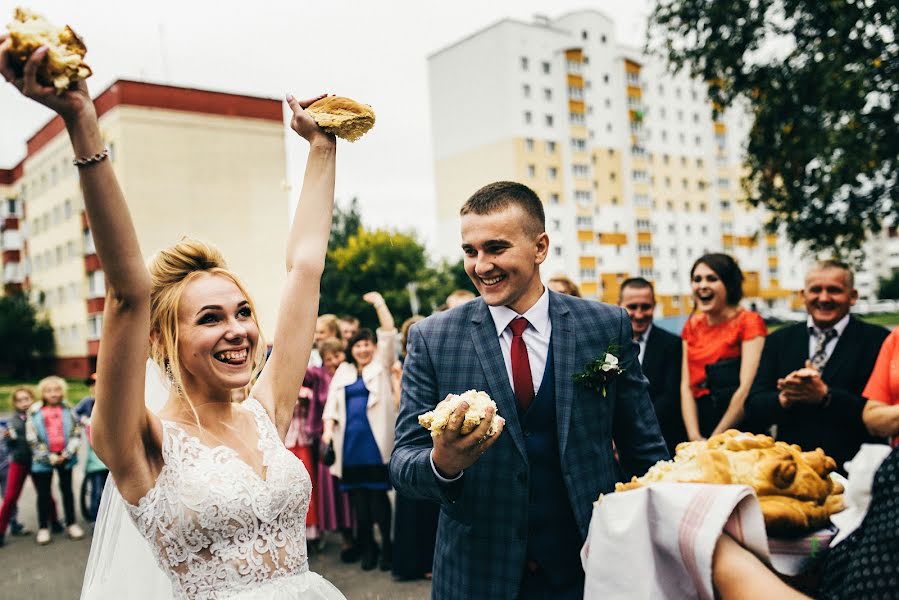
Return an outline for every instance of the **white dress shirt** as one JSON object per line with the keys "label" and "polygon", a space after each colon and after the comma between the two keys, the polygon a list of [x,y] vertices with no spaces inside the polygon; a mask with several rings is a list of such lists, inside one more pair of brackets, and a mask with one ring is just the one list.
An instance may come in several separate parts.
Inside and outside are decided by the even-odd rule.
{"label": "white dress shirt", "polygon": [[552,327],[549,315],[549,300],[548,291],[545,287],[542,297],[527,311],[522,316],[506,306],[492,306],[488,307],[494,322],[510,385],[514,391],[511,360],[511,346],[513,335],[509,325],[511,321],[520,316],[525,318],[531,325],[524,330],[522,335],[528,352],[528,359],[532,377],[534,393],[537,394],[544,375],[549,348]]}
{"label": "white dress shirt", "polygon": [[642,365],[645,353],[648,338],[653,326],[651,322],[646,330],[642,335],[638,336],[637,341],[639,347],[638,362]]}
{"label": "white dress shirt", "polygon": [[[829,360],[839,340],[846,328],[851,315],[847,314],[832,327],[838,334],[827,342],[824,349],[826,360]],[[809,360],[813,357],[818,340],[817,336],[818,332],[824,331],[816,326],[810,314],[807,318],[807,326],[810,332],[809,339]]]}

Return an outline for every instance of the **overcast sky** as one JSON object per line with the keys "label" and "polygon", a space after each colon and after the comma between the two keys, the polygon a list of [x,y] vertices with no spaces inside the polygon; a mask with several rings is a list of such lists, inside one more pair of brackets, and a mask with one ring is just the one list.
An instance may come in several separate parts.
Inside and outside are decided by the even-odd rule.
{"label": "overcast sky", "polygon": [[[531,21],[536,13],[554,18],[574,10],[594,7],[617,21],[618,41],[635,46],[642,44],[650,0],[455,0],[449,3],[430,0],[353,0],[329,3],[300,0],[292,2],[217,0],[154,0],[150,2],[72,0],[0,0],[0,24],[8,22],[17,3],[45,14],[53,23],[70,25],[84,40],[89,50],[86,59],[95,73],[88,82],[95,95],[119,78],[123,78],[279,98],[289,91],[302,98],[324,92],[346,95],[373,106],[377,116],[376,128],[355,144],[340,144],[336,195],[341,201],[358,196],[366,224],[417,231],[425,241],[433,237],[434,193],[427,82],[427,55],[505,17]],[[48,111],[21,98],[10,85],[0,85],[0,168],[11,168],[24,157],[25,141],[52,115]],[[288,174],[296,197],[304,158],[303,141],[288,137]]]}

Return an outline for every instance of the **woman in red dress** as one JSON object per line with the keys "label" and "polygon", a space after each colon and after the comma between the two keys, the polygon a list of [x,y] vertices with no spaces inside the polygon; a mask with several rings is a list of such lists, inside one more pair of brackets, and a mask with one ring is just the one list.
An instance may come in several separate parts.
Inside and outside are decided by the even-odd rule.
{"label": "woman in red dress", "polygon": [[[732,257],[716,253],[703,255],[695,262],[691,271],[691,284],[695,305],[694,312],[685,325],[682,333],[683,345],[683,371],[681,389],[682,413],[688,437],[692,441],[706,438],[737,426],[743,418],[744,404],[757,370],[767,332],[764,321],[757,313],[741,308],[743,274]],[[739,385],[730,397],[720,398],[711,392],[705,367],[733,359],[739,359]]]}

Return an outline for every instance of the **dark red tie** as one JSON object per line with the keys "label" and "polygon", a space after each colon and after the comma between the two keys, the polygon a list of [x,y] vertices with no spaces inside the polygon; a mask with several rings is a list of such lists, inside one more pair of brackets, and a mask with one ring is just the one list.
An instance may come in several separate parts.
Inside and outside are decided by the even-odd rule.
{"label": "dark red tie", "polygon": [[509,327],[513,334],[511,349],[511,359],[513,386],[519,408],[523,411],[527,410],[534,398],[534,391],[533,382],[526,345],[522,336],[523,333],[530,323],[522,317],[518,317],[509,323]]}

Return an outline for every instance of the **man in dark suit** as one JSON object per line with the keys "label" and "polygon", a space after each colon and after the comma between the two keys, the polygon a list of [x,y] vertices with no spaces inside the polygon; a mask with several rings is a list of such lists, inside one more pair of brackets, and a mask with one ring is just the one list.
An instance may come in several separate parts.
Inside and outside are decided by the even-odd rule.
{"label": "man in dark suit", "polygon": [[800,445],[805,451],[820,447],[836,460],[839,470],[844,473],[844,463],[853,457],[862,443],[882,441],[870,437],[863,423],[862,414],[866,401],[861,395],[875,363],[881,345],[889,333],[885,328],[864,323],[849,314],[857,299],[853,274],[846,264],[835,261],[824,261],[815,265],[807,274],[802,295],[808,315],[806,322],[785,327],[771,334],[767,339],[754,383],[746,402],[744,427],[758,432],[775,424],[777,439]]}
{"label": "man in dark suit", "polygon": [[[542,284],[539,269],[549,250],[542,204],[534,192],[522,184],[500,181],[478,190],[461,209],[464,264],[481,297],[457,308],[432,316],[410,328],[395,446],[390,463],[391,478],[400,493],[441,503],[431,596],[436,599],[476,598],[480,600],[540,599],[573,600],[583,597],[584,575],[578,555],[587,534],[593,503],[600,494],[613,491],[620,469],[629,477],[641,474],[667,454],[647,392],[647,383],[639,368],[626,368],[607,382],[603,391],[575,384],[572,377],[616,345],[621,366],[635,365],[638,353],[624,309],[548,291]],[[418,424],[418,417],[450,394],[459,394],[471,388],[488,392],[505,424],[497,435],[486,435],[492,411],[477,429],[464,436],[460,431],[465,404],[451,416],[447,429],[434,438]],[[613,442],[618,452],[621,468],[613,456]]]}
{"label": "man in dark suit", "polygon": [[683,345],[679,337],[652,324],[656,304],[653,285],[641,276],[622,281],[620,289],[618,305],[625,309],[630,317],[634,340],[640,347],[639,360],[643,373],[649,381],[649,396],[652,401],[661,430],[670,454],[674,455],[676,444],[688,440],[681,411],[680,391]]}

